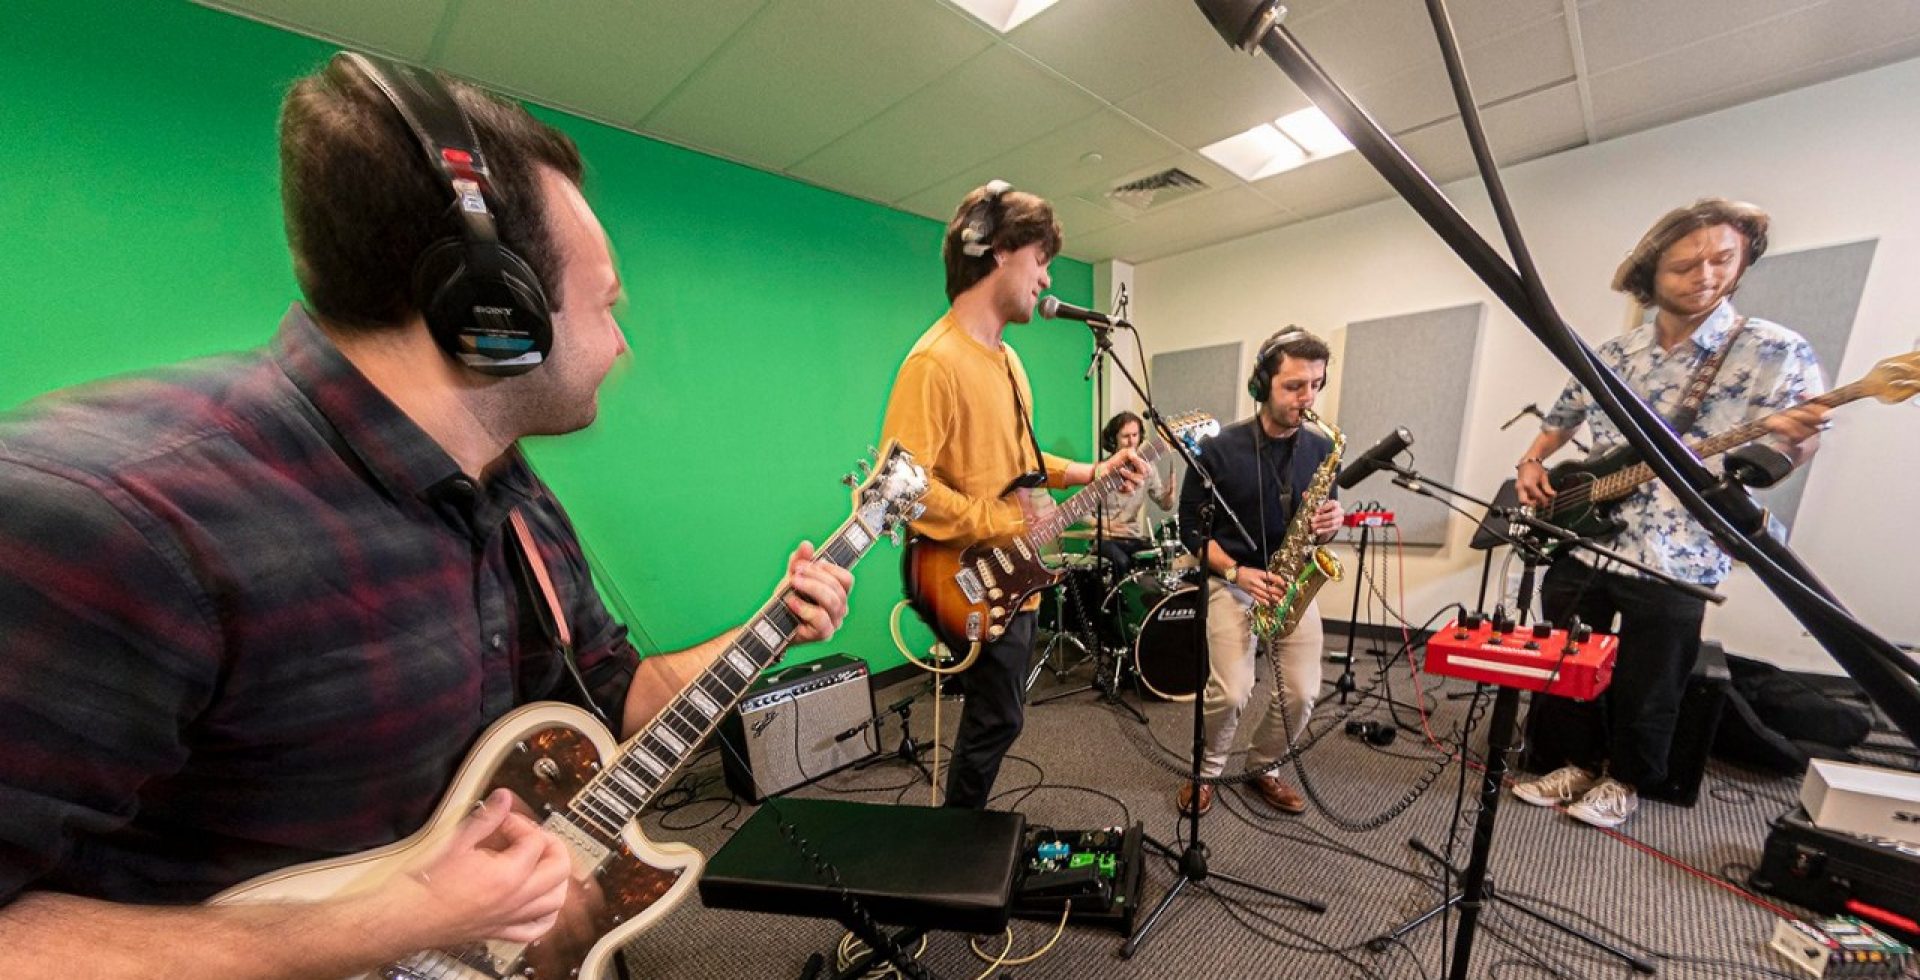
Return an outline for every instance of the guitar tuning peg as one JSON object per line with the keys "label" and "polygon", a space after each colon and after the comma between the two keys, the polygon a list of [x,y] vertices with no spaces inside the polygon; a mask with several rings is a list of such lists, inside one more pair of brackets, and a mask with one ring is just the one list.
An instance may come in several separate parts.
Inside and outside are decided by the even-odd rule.
{"label": "guitar tuning peg", "polygon": [[903,540],[903,532],[901,524],[895,522],[888,530],[888,535],[895,546],[901,545]]}
{"label": "guitar tuning peg", "polygon": [[856,488],[860,484],[860,480],[854,473],[847,473],[842,476],[840,481],[850,489]]}
{"label": "guitar tuning peg", "polygon": [[871,465],[868,460],[863,458],[856,461],[855,465],[860,475],[864,478],[871,471]]}
{"label": "guitar tuning peg", "polygon": [[877,460],[879,455],[879,451],[877,447],[870,444],[867,448],[867,455]]}

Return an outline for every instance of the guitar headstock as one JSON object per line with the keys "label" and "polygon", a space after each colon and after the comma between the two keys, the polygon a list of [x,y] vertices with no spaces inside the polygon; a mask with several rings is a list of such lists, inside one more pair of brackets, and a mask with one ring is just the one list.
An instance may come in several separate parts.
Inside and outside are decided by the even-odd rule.
{"label": "guitar headstock", "polygon": [[1905,401],[1920,393],[1920,350],[1882,359],[1859,383],[1870,396],[1888,404],[1894,404]]}
{"label": "guitar headstock", "polygon": [[1205,412],[1192,411],[1167,419],[1167,426],[1180,441],[1192,452],[1198,454],[1200,440],[1218,435],[1222,427],[1216,418]]}
{"label": "guitar headstock", "polygon": [[875,461],[870,468],[866,460],[859,461],[860,475],[849,474],[844,480],[853,488],[854,516],[874,538],[888,534],[898,540],[901,527],[924,512],[924,505],[918,502],[928,488],[928,479],[923,468],[914,463],[912,454],[891,440],[882,450],[871,451]]}

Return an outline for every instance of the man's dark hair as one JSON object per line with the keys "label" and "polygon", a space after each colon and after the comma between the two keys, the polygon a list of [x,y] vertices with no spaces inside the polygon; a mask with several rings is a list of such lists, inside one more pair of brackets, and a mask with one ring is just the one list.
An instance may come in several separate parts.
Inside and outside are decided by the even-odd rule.
{"label": "man's dark hair", "polygon": [[[294,83],[283,103],[280,124],[281,187],[285,224],[297,278],[311,312],[342,327],[370,329],[397,324],[418,313],[412,275],[415,262],[431,243],[456,234],[451,188],[428,164],[423,150],[394,107],[366,78],[337,64]],[[440,78],[469,120],[492,176],[488,201],[501,243],[525,259],[556,306],[560,264],[535,165],[549,165],[578,186],[584,170],[578,149],[566,135],[532,118],[522,106],[497,98],[467,83]]]}
{"label": "man's dark hair", "polygon": [[1100,440],[1102,449],[1108,453],[1118,452],[1118,439],[1129,424],[1141,426],[1143,439],[1145,434],[1144,423],[1140,416],[1130,411],[1124,410],[1112,416],[1103,427]]}
{"label": "man's dark hair", "polygon": [[1323,339],[1299,327],[1290,325],[1271,336],[1262,346],[1258,365],[1265,365],[1269,374],[1278,371],[1282,354],[1303,361],[1330,361],[1330,347]]}
{"label": "man's dark hair", "polygon": [[[1040,243],[1048,261],[1058,255],[1063,243],[1062,230],[1049,203],[1036,195],[1013,190],[1004,191],[989,201],[990,187],[982,186],[969,193],[961,203],[945,232],[942,251],[946,274],[946,293],[950,302],[992,273],[996,266],[995,252],[1017,250],[1031,244]],[[987,209],[992,229],[987,240],[989,247],[983,255],[966,255],[962,236],[976,207]]]}
{"label": "man's dark hair", "polygon": [[1744,238],[1746,252],[1741,269],[1741,276],[1768,250],[1769,215],[1752,204],[1721,198],[1706,198],[1663,215],[1643,236],[1617,269],[1612,285],[1613,290],[1629,294],[1644,307],[1655,303],[1654,282],[1660,258],[1674,243],[1699,229],[1728,224]]}

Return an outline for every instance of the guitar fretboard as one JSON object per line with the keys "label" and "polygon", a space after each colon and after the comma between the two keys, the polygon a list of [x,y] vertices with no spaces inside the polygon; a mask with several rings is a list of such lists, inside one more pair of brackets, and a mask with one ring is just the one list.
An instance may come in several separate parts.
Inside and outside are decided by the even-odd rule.
{"label": "guitar fretboard", "polygon": [[[782,589],[751,619],[715,662],[673,700],[652,723],[624,743],[618,755],[573,799],[572,813],[583,826],[605,839],[613,839],[672,777],[751,685],[760,672],[779,660],[801,624],[784,602],[792,589]],[[857,516],[848,520],[817,552],[816,558],[849,570],[875,544],[875,537]]]}
{"label": "guitar fretboard", "polygon": [[[1123,482],[1117,474],[1110,473],[1086,486],[1033,525],[1027,533],[1026,538],[1036,549],[1054,540],[1067,528],[1091,516],[1105,493],[1123,486]],[[1139,449],[1139,456],[1151,466],[1167,449],[1163,442],[1156,441]]]}
{"label": "guitar fretboard", "polygon": [[[1596,502],[1611,500],[1626,496],[1639,486],[1655,479],[1656,475],[1648,464],[1641,462],[1596,479],[1587,499]],[[1703,461],[1768,434],[1765,422],[1779,413],[1775,413],[1688,445]],[[1831,409],[1872,394],[1865,381],[1857,381],[1806,400],[1798,405],[1819,404]]]}

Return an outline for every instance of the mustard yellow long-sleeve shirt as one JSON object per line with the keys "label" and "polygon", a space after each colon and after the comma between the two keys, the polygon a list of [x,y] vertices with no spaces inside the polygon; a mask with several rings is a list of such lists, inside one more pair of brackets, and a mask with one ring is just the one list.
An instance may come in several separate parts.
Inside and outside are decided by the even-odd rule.
{"label": "mustard yellow long-sleeve shirt", "polygon": [[[999,496],[1011,480],[1035,467],[1034,452],[1016,408],[1009,373],[1020,390],[1020,403],[1032,411],[1031,388],[1018,355],[1004,342],[996,351],[964,332],[950,311],[928,329],[909,352],[896,377],[883,424],[883,438],[898,441],[928,473],[931,482],[922,500],[926,512],[911,525],[914,531],[935,540],[969,542],[1021,531],[1025,518],[1015,495]],[[1050,487],[1063,487],[1068,460],[1044,453],[1042,459]]]}

